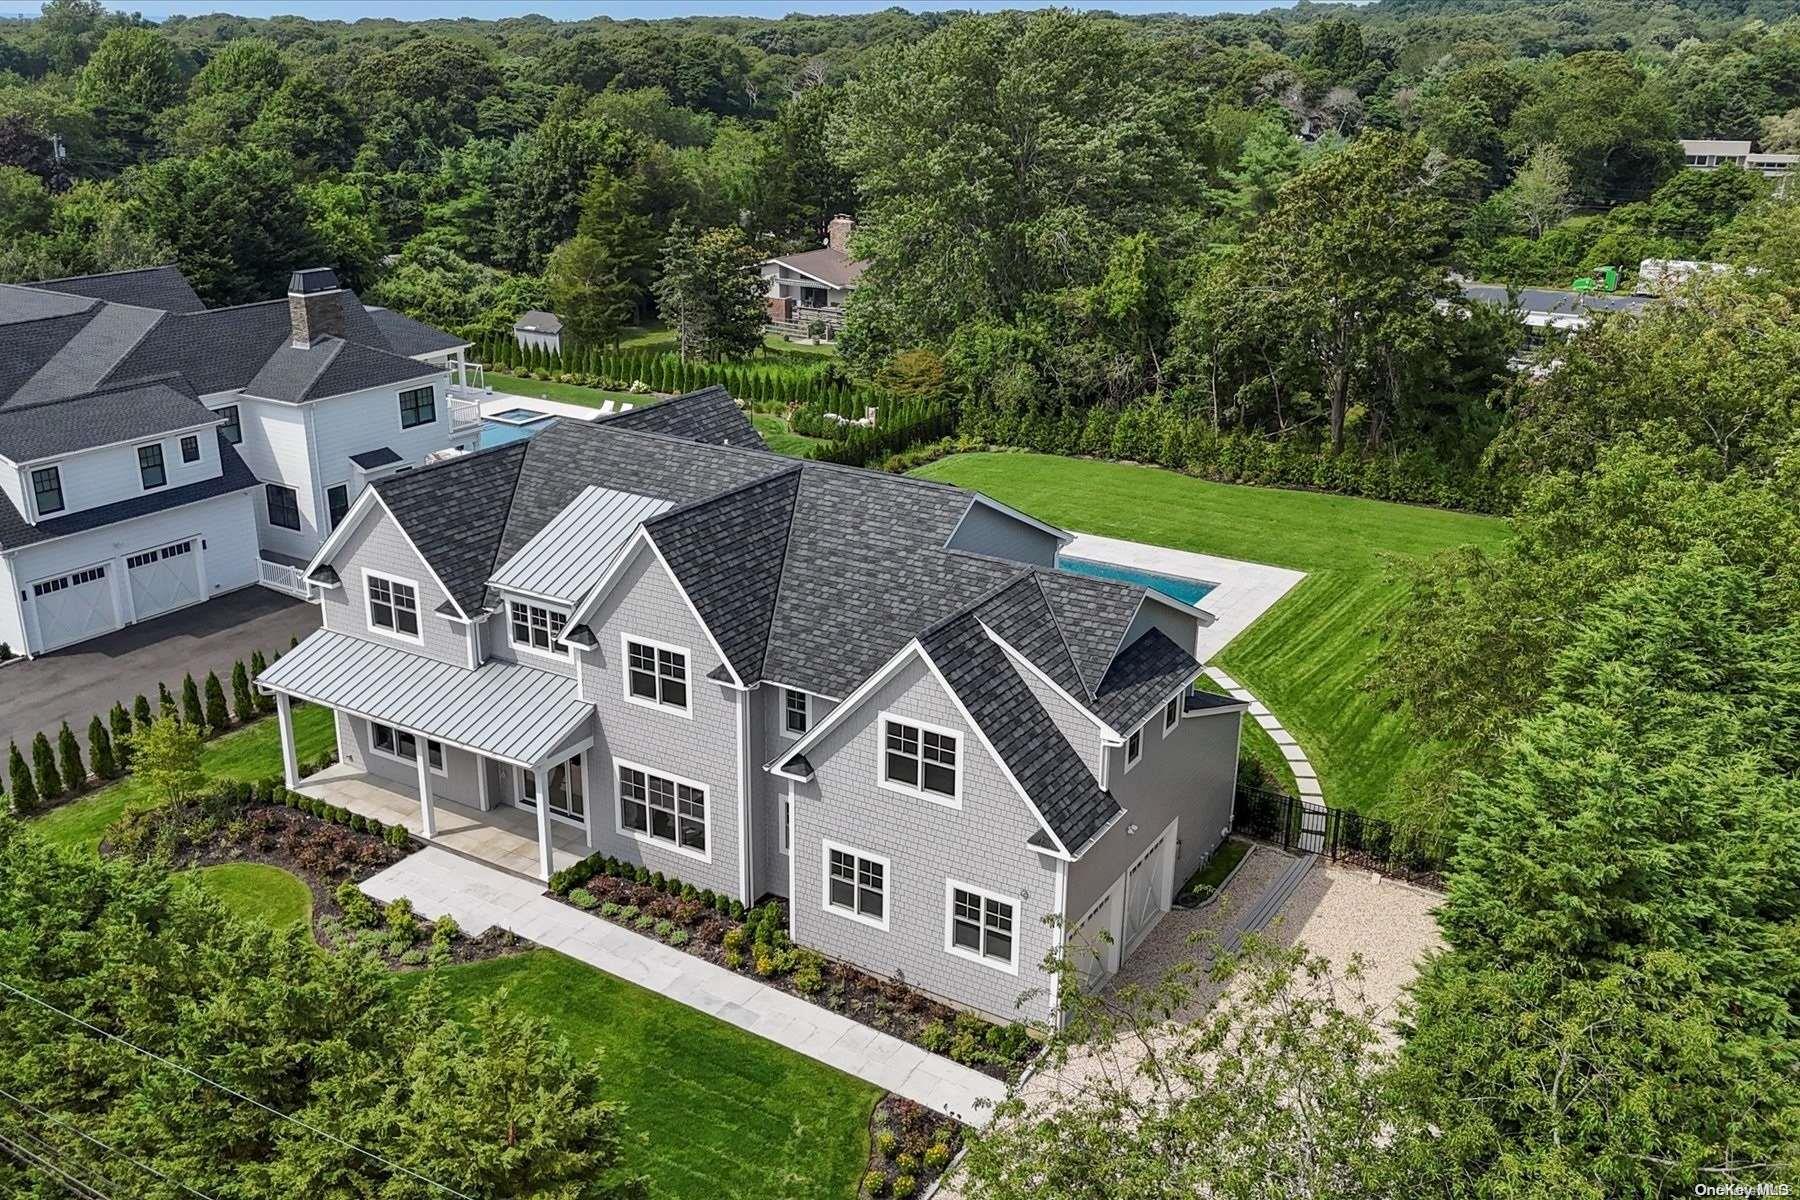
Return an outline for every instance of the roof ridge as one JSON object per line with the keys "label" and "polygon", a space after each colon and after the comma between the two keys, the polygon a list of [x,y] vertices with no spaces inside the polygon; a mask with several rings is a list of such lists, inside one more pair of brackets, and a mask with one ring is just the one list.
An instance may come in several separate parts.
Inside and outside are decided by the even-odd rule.
{"label": "roof ridge", "polygon": [[171,269],[179,273],[179,264],[173,261],[152,266],[82,274],[33,281],[18,285],[29,287],[45,284],[62,283],[95,278],[103,278]]}
{"label": "roof ridge", "polygon": [[163,372],[153,375],[103,383],[93,388],[66,396],[0,405],[0,411],[23,412],[49,406],[73,402],[156,385],[167,386],[185,397],[198,401],[198,395],[180,372]]}
{"label": "roof ridge", "polygon": [[[645,522],[646,526],[684,515],[712,504],[733,497],[738,494],[788,476],[800,474],[800,464],[796,461],[791,468],[784,469],[733,486],[725,490],[701,497],[670,509]],[[689,444],[711,444],[707,443],[693,443]]]}
{"label": "roof ridge", "polygon": [[989,601],[1013,587],[1030,573],[1027,569],[1023,569],[1008,577],[961,608],[954,610],[916,633],[913,638],[923,643],[924,639],[941,631],[953,622],[972,615]]}

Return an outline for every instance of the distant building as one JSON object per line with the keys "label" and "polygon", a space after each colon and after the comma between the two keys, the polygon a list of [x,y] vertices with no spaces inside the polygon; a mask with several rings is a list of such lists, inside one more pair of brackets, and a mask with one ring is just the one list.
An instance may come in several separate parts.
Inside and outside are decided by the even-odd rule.
{"label": "distant building", "polygon": [[847,242],[856,227],[852,217],[840,213],[829,221],[825,247],[767,259],[758,266],[765,283],[769,330],[797,336],[806,336],[815,325],[823,325],[827,338],[834,338],[843,325],[845,303],[869,262],[851,259]]}
{"label": "distant building", "polygon": [[1752,152],[1752,142],[1742,140],[1681,139],[1686,166],[1693,169],[1710,170],[1728,164],[1773,177],[1786,175],[1800,164],[1800,155]]}
{"label": "distant building", "polygon": [[540,310],[527,310],[515,323],[513,330],[516,342],[522,348],[539,348],[551,353],[559,353],[562,348],[562,322],[555,314]]}
{"label": "distant building", "polygon": [[1460,290],[1466,300],[1514,309],[1526,328],[1526,343],[1512,363],[1516,369],[1532,364],[1536,352],[1546,344],[1586,327],[1596,313],[1638,313],[1655,300],[1655,296],[1582,292],[1544,288],[1522,288],[1510,293],[1505,285],[1459,281]]}

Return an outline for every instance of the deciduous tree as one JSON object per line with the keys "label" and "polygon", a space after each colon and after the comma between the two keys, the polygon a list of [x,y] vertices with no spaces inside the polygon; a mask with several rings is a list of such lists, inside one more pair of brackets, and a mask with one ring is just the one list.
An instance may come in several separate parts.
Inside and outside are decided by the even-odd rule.
{"label": "deciduous tree", "polygon": [[724,359],[745,357],[761,345],[764,317],[763,284],[755,269],[758,257],[733,229],[713,229],[694,234],[677,222],[665,243],[661,274],[653,288],[663,320],[676,332],[679,351],[684,358]]}

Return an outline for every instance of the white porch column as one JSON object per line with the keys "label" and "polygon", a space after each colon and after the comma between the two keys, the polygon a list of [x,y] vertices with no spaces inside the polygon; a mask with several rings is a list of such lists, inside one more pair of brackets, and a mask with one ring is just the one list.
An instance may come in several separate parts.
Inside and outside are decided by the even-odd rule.
{"label": "white porch column", "polygon": [[533,769],[536,793],[536,810],[540,856],[540,874],[547,882],[553,872],[553,860],[548,802],[548,772],[541,767]]}
{"label": "white porch column", "polygon": [[286,693],[276,692],[275,696],[281,745],[285,787],[291,791],[298,788],[300,780],[298,766],[290,698]]}
{"label": "white porch column", "polygon": [[423,734],[415,734],[417,757],[418,784],[421,804],[422,836],[427,839],[433,839],[436,835],[434,810],[430,787],[430,773],[428,743]]}

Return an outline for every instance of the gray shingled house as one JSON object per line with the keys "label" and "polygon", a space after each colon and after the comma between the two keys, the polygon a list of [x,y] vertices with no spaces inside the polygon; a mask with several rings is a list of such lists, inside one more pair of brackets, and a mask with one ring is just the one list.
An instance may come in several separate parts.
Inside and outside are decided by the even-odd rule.
{"label": "gray shingled house", "polygon": [[465,341],[383,308],[365,306],[327,270],[296,271],[283,298],[209,310],[173,266],[0,286],[0,642],[26,655],[48,652],[257,582],[303,593],[299,572],[369,479],[477,438],[479,415],[446,394],[463,371]]}
{"label": "gray shingled house", "polygon": [[543,876],[597,850],[750,902],[771,894],[787,897],[796,941],[1000,1019],[1054,1015],[1041,961],[1065,936],[1053,915],[1093,936],[1084,966],[1095,983],[1116,969],[1170,905],[1172,893],[1230,825],[1242,703],[1193,691],[1195,635],[1210,616],[1145,588],[1056,570],[1064,533],[972,491],[770,454],[727,393],[714,387],[618,417],[553,424],[533,438],[376,481],[316,557],[309,575],[320,588],[324,627],[262,676],[278,699],[290,786],[297,786],[289,705],[294,698],[334,708],[341,762],[308,782],[347,806],[408,824],[447,845]]}

